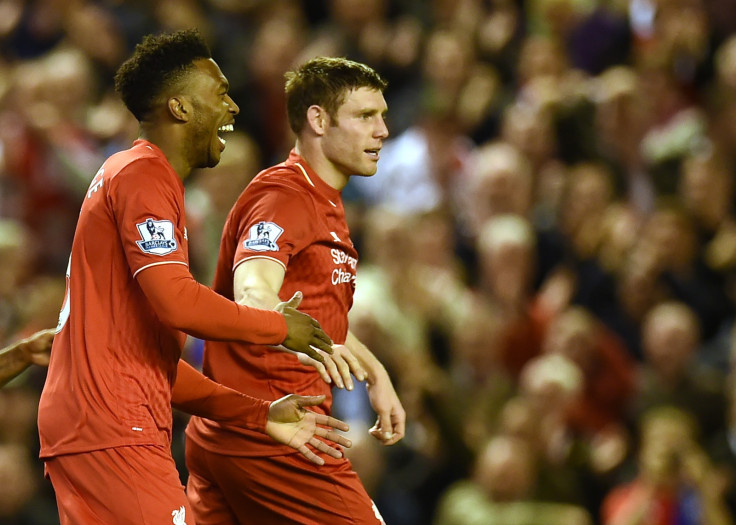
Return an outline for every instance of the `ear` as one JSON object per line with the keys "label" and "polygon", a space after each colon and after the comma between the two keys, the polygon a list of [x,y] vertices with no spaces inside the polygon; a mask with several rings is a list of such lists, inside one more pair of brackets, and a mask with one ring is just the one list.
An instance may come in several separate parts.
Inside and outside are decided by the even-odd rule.
{"label": "ear", "polygon": [[167,102],[167,106],[170,113],[174,119],[183,122],[187,122],[192,114],[191,109],[188,103],[184,98],[178,96],[169,98]]}
{"label": "ear", "polygon": [[329,124],[329,116],[323,108],[317,105],[311,105],[307,111],[307,124],[312,131],[318,136],[322,136]]}

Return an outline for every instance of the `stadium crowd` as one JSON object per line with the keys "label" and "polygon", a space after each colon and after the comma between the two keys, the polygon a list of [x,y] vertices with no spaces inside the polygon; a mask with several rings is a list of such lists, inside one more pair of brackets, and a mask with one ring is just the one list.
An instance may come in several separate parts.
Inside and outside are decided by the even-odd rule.
{"label": "stadium crowd", "polygon": [[[344,193],[353,238],[361,255],[350,326],[387,367],[407,411],[407,437],[397,445],[383,448],[366,433],[374,418],[363,389],[336,392],[335,415],[350,422],[353,447],[346,451],[388,525],[730,524],[736,519],[736,0],[31,0],[0,0],[0,347],[56,324],[79,204],[102,160],[134,141],[138,125],[111,89],[115,70],[145,33],[196,27],[207,38],[241,109],[220,164],[186,180],[191,269],[200,282],[210,284],[226,214],[248,181],[262,168],[285,159],[293,142],[284,113],[283,72],[316,55],[343,56],[366,63],[388,78],[389,132],[375,176],[351,181]],[[45,371],[36,366],[0,390],[0,524],[47,525],[58,523],[53,492],[39,460],[36,411]],[[176,413],[173,450],[183,477],[183,414]],[[200,365],[202,342],[191,338],[184,353],[189,362]]]}

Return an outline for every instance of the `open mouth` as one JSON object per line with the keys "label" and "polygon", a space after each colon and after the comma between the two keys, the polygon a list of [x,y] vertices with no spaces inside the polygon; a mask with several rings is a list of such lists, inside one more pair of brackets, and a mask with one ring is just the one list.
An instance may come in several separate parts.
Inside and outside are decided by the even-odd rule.
{"label": "open mouth", "polygon": [[218,138],[223,148],[224,148],[226,144],[226,140],[220,135],[234,131],[234,127],[233,124],[227,124],[218,128],[217,132],[218,134]]}
{"label": "open mouth", "polygon": [[369,156],[377,158],[379,157],[380,148],[375,148],[377,149],[366,149],[365,151]]}

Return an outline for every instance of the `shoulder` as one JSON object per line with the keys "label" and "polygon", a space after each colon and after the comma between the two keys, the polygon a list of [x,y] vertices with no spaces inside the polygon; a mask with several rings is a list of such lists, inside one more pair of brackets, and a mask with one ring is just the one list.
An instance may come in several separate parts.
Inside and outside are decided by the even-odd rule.
{"label": "shoulder", "polygon": [[296,165],[282,163],[264,170],[255,177],[249,186],[254,186],[264,189],[272,189],[275,191],[282,191],[309,194],[309,183],[303,174]]}
{"label": "shoulder", "polygon": [[138,188],[151,190],[153,188],[179,188],[183,184],[165,159],[153,154],[132,154],[131,150],[112,155],[105,163],[105,176],[109,178],[114,187]]}
{"label": "shoulder", "polygon": [[306,204],[312,200],[312,193],[309,186],[302,175],[296,167],[280,164],[260,172],[249,184],[244,191],[241,199],[249,202],[267,200],[272,202],[277,201],[284,204],[289,203],[299,203]]}

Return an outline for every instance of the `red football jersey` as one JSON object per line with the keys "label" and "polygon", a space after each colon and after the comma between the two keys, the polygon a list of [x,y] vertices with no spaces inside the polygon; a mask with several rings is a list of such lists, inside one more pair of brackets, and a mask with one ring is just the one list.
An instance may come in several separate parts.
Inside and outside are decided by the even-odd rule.
{"label": "red football jersey", "polygon": [[[253,258],[270,258],[285,267],[285,276],[279,295],[282,300],[288,300],[297,290],[304,293],[299,309],[315,318],[335,343],[344,343],[348,329],[348,312],[352,304],[358,256],[350,237],[340,192],[321,180],[301,157],[292,151],[287,161],[259,173],[240,196],[230,213],[224,228],[213,287],[218,293],[233,299],[233,271],[243,261]],[[319,412],[329,413],[332,401],[330,385],[325,383],[313,367],[301,365],[296,356],[269,346],[209,341],[205,343],[203,372],[218,382],[252,396],[272,401],[290,393],[327,396],[325,404],[312,408]],[[211,450],[236,455],[275,455],[295,452],[290,448],[278,445],[262,434],[223,426],[208,420],[192,418],[187,433],[202,446]]]}
{"label": "red football jersey", "polygon": [[[51,354],[51,361],[39,408],[38,424],[43,458],[125,445],[144,444],[170,445],[172,420],[171,393],[185,336],[183,332],[169,327],[160,320],[135,277],[151,266],[166,265],[172,271],[159,274],[164,278],[171,274],[171,281],[156,281],[157,285],[181,293],[172,300],[186,301],[183,312],[196,320],[196,328],[206,335],[240,334],[264,342],[283,341],[286,332],[283,318],[276,312],[244,308],[226,300],[195,281],[187,271],[175,273],[176,268],[188,267],[188,246],[184,205],[184,186],[160,149],[146,140],[137,140],[131,149],[111,156],[94,177],[82,205],[73,243],[67,275],[67,289]],[[263,412],[254,404],[253,417],[263,418]],[[188,279],[182,289],[182,276]]]}

